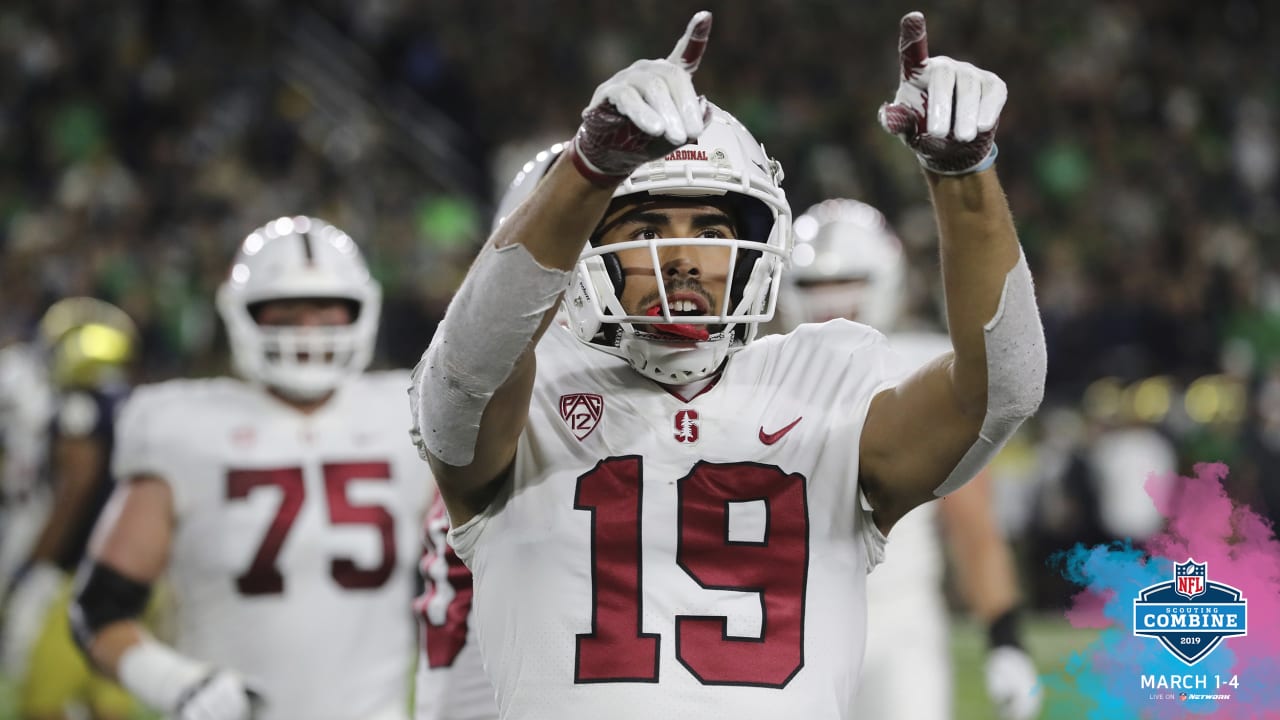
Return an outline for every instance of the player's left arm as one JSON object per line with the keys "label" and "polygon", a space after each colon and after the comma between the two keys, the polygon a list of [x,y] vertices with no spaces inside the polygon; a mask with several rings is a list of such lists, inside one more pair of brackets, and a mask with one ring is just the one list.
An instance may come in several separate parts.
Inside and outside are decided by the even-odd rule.
{"label": "player's left arm", "polygon": [[50,456],[53,474],[54,500],[31,552],[16,576],[6,599],[7,626],[3,638],[3,663],[9,669],[23,665],[44,623],[45,616],[62,585],[65,575],[58,564],[74,534],[85,520],[97,485],[100,481],[106,450],[105,443],[97,433],[101,409],[92,397],[82,392],[68,395],[56,420]]}
{"label": "player's left arm", "polygon": [[902,74],[895,102],[881,107],[880,123],[916,151],[926,174],[938,224],[949,329],[954,353],[944,355],[872,400],[861,439],[860,481],[874,509],[877,524],[884,532],[914,506],[955,491],[978,472],[1027,416],[1032,416],[1042,398],[1047,359],[1030,274],[1016,236],[1011,214],[993,166],[996,153],[993,136],[1006,96],[1005,84],[994,74],[946,57],[928,58],[924,16],[914,12],[903,17],[899,44]]}
{"label": "player's left arm", "polygon": [[955,568],[958,587],[965,606],[976,619],[989,625],[1018,604],[1018,592],[1011,550],[999,528],[995,517],[991,472],[985,468],[966,486],[944,499],[938,506],[944,541],[949,557]]}
{"label": "player's left arm", "polygon": [[55,493],[53,505],[32,552],[32,563],[55,563],[64,551],[75,529],[83,522],[104,466],[106,449],[102,439],[91,434],[71,434],[60,432],[55,435],[52,451]]}
{"label": "player's left arm", "polygon": [[962,599],[972,616],[988,629],[988,646],[985,671],[988,693],[1002,720],[1027,720],[1038,715],[1042,699],[1035,665],[1022,643],[1018,605],[1019,595],[1011,548],[1001,532],[994,513],[993,483],[990,470],[984,469],[967,485],[944,499],[938,506],[944,538]]}

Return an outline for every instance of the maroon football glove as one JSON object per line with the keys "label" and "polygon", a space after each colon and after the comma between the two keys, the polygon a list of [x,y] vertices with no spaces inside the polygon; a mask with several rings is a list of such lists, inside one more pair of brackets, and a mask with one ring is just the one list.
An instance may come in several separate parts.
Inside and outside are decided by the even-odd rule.
{"label": "maroon football glove", "polygon": [[692,83],[692,74],[697,68],[707,44],[712,22],[711,12],[703,11],[694,15],[671,54],[666,59],[637,61],[599,86],[582,114],[583,122],[569,147],[569,154],[580,174],[600,187],[614,187],[645,162],[664,156],[672,150],[694,140],[702,133],[710,119],[710,108],[704,98],[697,95]]}
{"label": "maroon football glove", "polygon": [[900,84],[893,102],[881,105],[878,120],[887,131],[898,136],[915,151],[926,169],[942,174],[964,174],[988,168],[995,157],[994,135],[1007,95],[1005,83],[995,74],[947,57],[928,57],[926,21],[920,12],[912,12],[903,17],[900,24]]}

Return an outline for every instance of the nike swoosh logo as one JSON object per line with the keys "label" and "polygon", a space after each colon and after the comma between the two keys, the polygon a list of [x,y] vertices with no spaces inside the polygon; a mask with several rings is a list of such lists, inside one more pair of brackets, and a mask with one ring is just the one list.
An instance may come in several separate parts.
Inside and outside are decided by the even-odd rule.
{"label": "nike swoosh logo", "polygon": [[773,445],[781,439],[803,419],[803,416],[797,418],[789,424],[782,428],[772,433],[766,433],[762,425],[759,430],[759,440],[766,445]]}

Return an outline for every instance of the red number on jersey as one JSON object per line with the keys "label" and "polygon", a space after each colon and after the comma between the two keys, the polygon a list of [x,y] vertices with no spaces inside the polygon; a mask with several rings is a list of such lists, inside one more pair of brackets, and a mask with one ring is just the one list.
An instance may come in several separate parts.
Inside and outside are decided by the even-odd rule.
{"label": "red number on jersey", "polygon": [[[394,518],[383,506],[351,504],[347,494],[348,485],[353,481],[391,481],[390,464],[385,462],[334,463],[323,466],[330,522],[334,525],[368,525],[379,530],[382,548],[382,560],[374,569],[360,569],[350,558],[333,558],[330,563],[330,573],[339,586],[350,589],[370,589],[381,587],[392,575],[396,561]],[[255,487],[278,486],[283,492],[282,501],[248,569],[236,579],[237,588],[244,595],[278,594],[284,592],[284,577],[277,565],[278,556],[305,500],[305,487],[302,467],[228,471],[227,499],[245,499]]]}
{"label": "red number on jersey", "polygon": [[269,486],[279,487],[283,493],[281,503],[248,569],[236,579],[237,589],[246,596],[283,593],[284,579],[276,564],[277,557],[304,501],[305,491],[301,467],[254,470],[232,470],[228,472],[227,499],[244,499],[255,488]]}
{"label": "red number on jersey", "polygon": [[451,667],[466,644],[473,591],[473,576],[446,541],[448,518],[443,501],[438,494],[425,525],[424,542],[426,551],[421,562],[420,569],[424,584],[424,593],[415,601],[414,606],[424,633],[423,640],[429,668]]}
{"label": "red number on jersey", "polygon": [[[761,637],[755,638],[729,637],[726,617],[676,616],[676,657],[703,684],[746,684],[782,688],[803,666],[805,589],[808,559],[808,528],[806,486],[803,476],[784,473],[776,467],[749,463],[722,464],[699,462],[679,484],[679,519],[677,563],[704,588],[723,590],[752,590],[761,593]],[[764,520],[762,540],[730,540],[730,508],[733,503],[762,503]]]}
{"label": "red number on jersey", "polygon": [[385,462],[327,464],[323,467],[330,521],[334,525],[369,525],[378,529],[381,538],[382,562],[374,569],[360,569],[350,558],[335,558],[330,561],[331,575],[340,586],[350,589],[369,589],[381,587],[391,576],[396,565],[396,552],[393,517],[385,508],[374,505],[353,505],[347,495],[348,485],[353,481],[372,480],[391,481],[390,465]]}
{"label": "red number on jersey", "polygon": [[[803,665],[803,630],[808,554],[808,522],[805,478],[776,468],[752,463],[698,463],[679,483],[677,564],[701,586],[709,589],[757,592],[761,596],[761,636],[742,638],[728,636],[727,617],[677,616],[675,620],[676,657],[701,683],[784,687]],[[608,458],[578,479],[574,508],[592,512],[592,633],[578,635],[574,682],[658,682],[658,634],[642,632],[641,522],[642,462],[639,456]],[[762,537],[757,540],[736,540],[729,538],[731,505],[753,503],[763,516]]]}
{"label": "red number on jersey", "polygon": [[657,682],[659,635],[642,632],[641,579],[641,533],[642,465],[639,455],[604,459],[591,471],[579,477],[575,497],[575,509],[592,512],[592,633],[576,635],[575,682]]}

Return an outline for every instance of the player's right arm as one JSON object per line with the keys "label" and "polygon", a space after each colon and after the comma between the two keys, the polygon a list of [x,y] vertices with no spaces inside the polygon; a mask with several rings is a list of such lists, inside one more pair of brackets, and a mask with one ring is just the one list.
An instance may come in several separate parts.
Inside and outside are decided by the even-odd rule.
{"label": "player's right arm", "polygon": [[150,595],[151,585],[160,577],[167,565],[174,525],[172,492],[166,480],[151,474],[133,477],[117,489],[96,526],[88,555],[77,577],[76,595],[71,611],[72,626],[78,641],[94,665],[153,709],[183,720],[247,720],[252,717],[253,699],[242,680],[234,674],[183,655],[153,638],[139,621]]}
{"label": "player's right arm", "polygon": [[[468,439],[444,439],[440,450],[430,447],[429,462],[452,518],[460,524],[487,506],[515,455],[517,442],[527,419],[536,369],[534,348],[552,322],[559,299],[583,244],[565,240],[588,238],[596,222],[590,218],[602,215],[612,193],[589,182],[568,163],[558,163],[552,167],[531,196],[498,228],[483,252],[490,257],[477,260],[441,324],[440,330],[415,374],[415,389],[422,393],[424,406],[443,401],[448,393],[419,386],[432,369],[423,365],[430,361],[468,366],[493,379],[502,375],[504,364],[511,369],[484,404],[474,436],[474,447],[469,464],[449,445],[467,445]],[[472,278],[479,272],[523,269],[540,281],[530,294],[535,317],[524,317],[489,357],[451,359],[443,346],[461,335],[485,332],[490,324],[476,321],[488,308],[471,308],[471,302],[486,305],[497,298],[481,297],[474,287],[487,278]],[[462,394],[483,397],[484,390],[462,390]],[[475,416],[474,408],[458,414],[463,418]],[[458,404],[465,406],[480,404],[469,398]],[[444,373],[456,379],[462,373],[452,370]],[[445,376],[442,386],[458,385]],[[500,249],[506,255],[491,263]],[[512,256],[522,250],[527,251],[525,257]],[[464,339],[462,356],[469,348]]]}
{"label": "player's right arm", "polygon": [[[140,476],[118,488],[104,510],[95,529],[87,561],[81,571],[73,614],[73,625],[94,665],[112,677],[119,678],[121,661],[129,650],[145,640],[148,634],[138,620],[148,600],[151,585],[162,575],[166,567],[172,532],[172,496],[166,481],[153,476]],[[115,590],[103,589],[100,597],[93,594],[102,585],[115,585]],[[96,587],[87,587],[94,580]]]}
{"label": "player's right arm", "polygon": [[598,87],[583,115],[583,122],[565,154],[571,161],[554,165],[528,199],[502,223],[472,266],[414,374],[412,396],[415,441],[428,461],[455,527],[481,512],[492,501],[514,461],[517,443],[527,420],[536,368],[533,349],[549,325],[583,246],[604,214],[615,188],[635,169],[698,136],[706,126],[709,109],[693,89],[692,74],[699,64],[710,32],[711,14],[705,11],[694,15],[671,55],[663,60],[639,60]]}
{"label": "player's right arm", "polygon": [[151,586],[167,568],[176,522],[174,490],[168,479],[170,469],[186,460],[174,451],[182,445],[172,430],[184,426],[177,416],[189,412],[185,398],[161,388],[140,388],[125,405],[116,428],[116,441],[112,465],[118,483],[94,530],[86,556],[77,574],[70,620],[77,642],[98,669],[116,680],[150,708],[180,720],[247,720],[252,717],[253,701],[242,680],[233,673],[183,655],[152,637],[139,621],[151,595]]}

